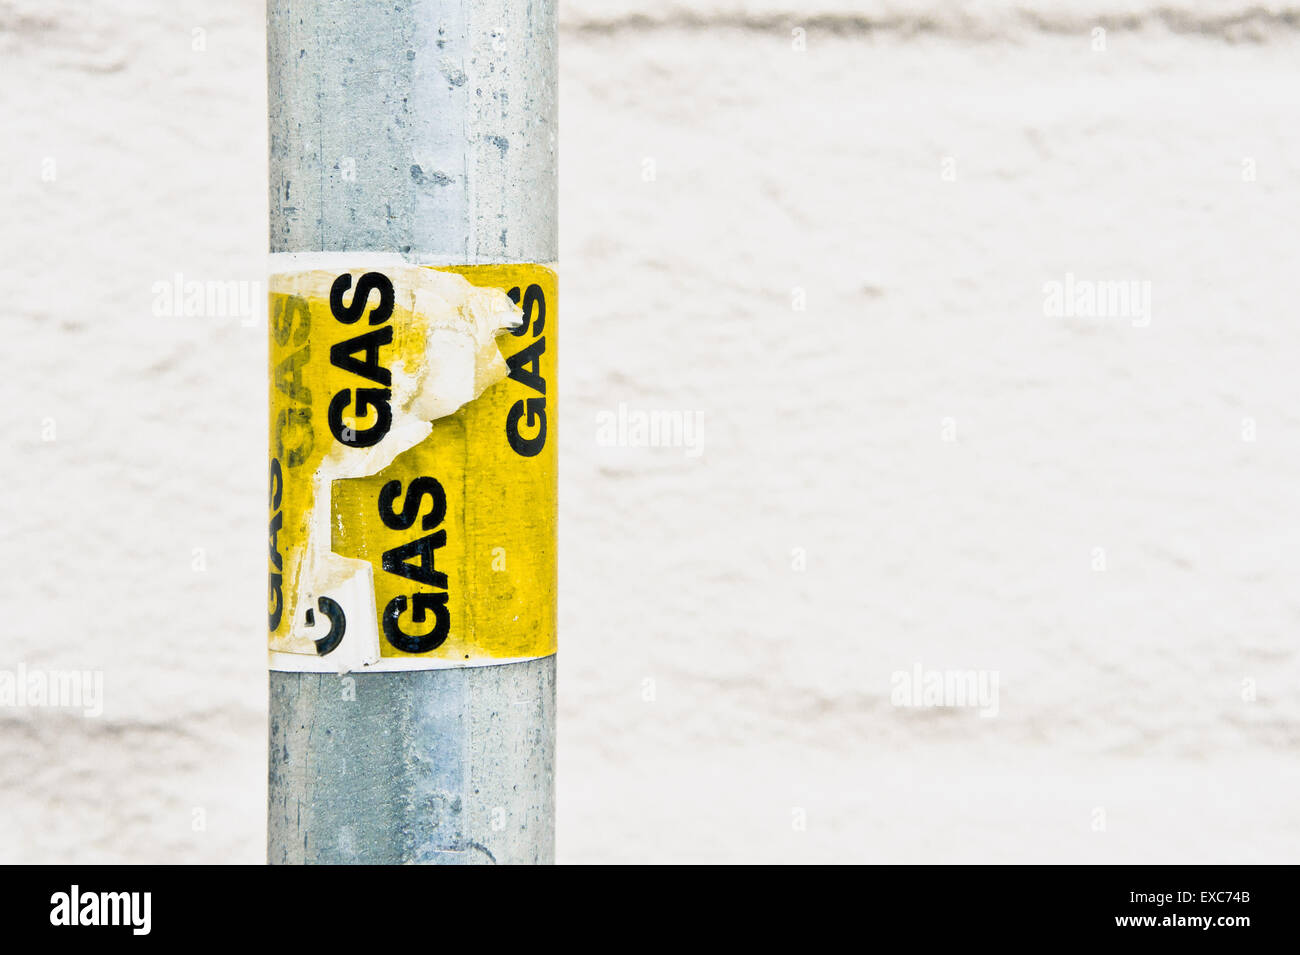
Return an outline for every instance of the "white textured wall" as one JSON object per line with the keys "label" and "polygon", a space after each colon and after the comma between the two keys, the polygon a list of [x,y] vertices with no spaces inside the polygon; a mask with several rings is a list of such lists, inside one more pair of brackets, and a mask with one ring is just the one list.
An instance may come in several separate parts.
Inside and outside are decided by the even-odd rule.
{"label": "white textured wall", "polygon": [[[1300,213],[1299,8],[1230,2],[974,3],[579,1],[562,14],[562,509],[560,851],[561,860],[1294,861],[1300,846],[1297,788],[1300,597],[1293,574],[1300,534],[1296,221]],[[153,284],[172,278],[260,281],[265,252],[265,85],[261,3],[0,1],[3,384],[5,477],[0,494],[0,667],[102,669],[106,703],[98,719],[47,708],[0,708],[0,858],[4,861],[260,861],[264,843],[264,319],[155,316]],[[891,706],[891,675],[913,667],[997,671],[999,714]],[[1045,316],[1043,284],[1067,275],[1150,282],[1151,322]],[[596,421],[619,408],[700,415],[701,450],[603,446]]]}

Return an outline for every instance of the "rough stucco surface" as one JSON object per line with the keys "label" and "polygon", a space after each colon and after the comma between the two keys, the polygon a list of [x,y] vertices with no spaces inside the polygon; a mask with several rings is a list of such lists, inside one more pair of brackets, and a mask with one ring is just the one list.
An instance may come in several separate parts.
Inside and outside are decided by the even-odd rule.
{"label": "rough stucco surface", "polygon": [[[559,853],[561,861],[715,860],[1247,862],[1296,860],[1300,601],[1290,573],[1300,529],[1295,372],[1300,355],[1292,233],[1300,210],[1299,11],[1234,3],[971,4],[582,2],[563,8],[561,99],[562,406]],[[53,709],[0,708],[0,860],[258,862],[264,857],[265,318],[155,315],[155,282],[261,280],[267,240],[262,4],[0,2],[3,328],[11,346],[0,392],[7,414],[0,510],[0,668],[101,669],[106,701],[98,719]],[[999,713],[891,706],[892,674],[917,665],[998,672]],[[1046,316],[1043,285],[1067,276],[1150,282],[1151,322]],[[700,414],[701,452],[600,442],[598,415],[624,410]]]}

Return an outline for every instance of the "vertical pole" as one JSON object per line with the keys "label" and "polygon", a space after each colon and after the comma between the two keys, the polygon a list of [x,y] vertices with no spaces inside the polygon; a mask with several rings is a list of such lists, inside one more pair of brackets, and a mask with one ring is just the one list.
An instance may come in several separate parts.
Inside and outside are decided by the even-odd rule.
{"label": "vertical pole", "polygon": [[[394,253],[413,265],[467,266],[557,262],[556,195],[556,32],[554,0],[267,0],[271,253]],[[554,861],[555,660],[553,655],[518,663],[350,673],[270,671],[268,859],[271,863],[542,863]]]}

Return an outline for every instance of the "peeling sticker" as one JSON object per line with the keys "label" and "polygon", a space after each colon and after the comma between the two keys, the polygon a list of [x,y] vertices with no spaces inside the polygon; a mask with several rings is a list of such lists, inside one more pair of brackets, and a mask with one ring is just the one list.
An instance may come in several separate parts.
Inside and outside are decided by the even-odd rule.
{"label": "peeling sticker", "polygon": [[556,273],[541,265],[414,266],[377,259],[371,267],[313,268],[273,274],[270,285],[270,448],[268,622],[272,669],[335,671],[483,665],[540,657],[555,652],[555,545],[556,457],[554,424]]}

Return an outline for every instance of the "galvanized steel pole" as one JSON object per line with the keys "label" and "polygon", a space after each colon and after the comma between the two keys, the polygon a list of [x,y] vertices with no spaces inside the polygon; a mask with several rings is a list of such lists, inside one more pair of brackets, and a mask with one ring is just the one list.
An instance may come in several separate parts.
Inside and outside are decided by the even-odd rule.
{"label": "galvanized steel pole", "polygon": [[[556,193],[556,29],[554,0],[268,0],[271,253],[396,253],[412,264],[466,265],[557,262]],[[268,858],[271,863],[537,863],[554,861],[555,661],[554,657],[498,665],[348,674],[271,671]]]}

